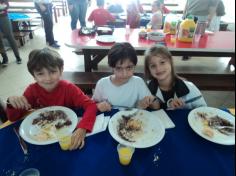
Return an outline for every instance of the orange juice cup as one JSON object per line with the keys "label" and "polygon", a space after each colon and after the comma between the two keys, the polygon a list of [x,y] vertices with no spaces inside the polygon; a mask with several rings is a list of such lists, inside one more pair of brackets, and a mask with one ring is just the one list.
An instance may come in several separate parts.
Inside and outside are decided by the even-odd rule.
{"label": "orange juice cup", "polygon": [[134,153],[135,149],[135,148],[127,146],[120,144],[118,144],[117,149],[119,157],[119,160],[122,165],[129,165],[131,161],[133,153]]}
{"label": "orange juice cup", "polygon": [[58,134],[58,138],[59,144],[62,150],[68,150],[71,144],[71,138],[72,134]]}
{"label": "orange juice cup", "polygon": [[170,35],[171,44],[172,42],[174,44],[176,41],[176,35]]}

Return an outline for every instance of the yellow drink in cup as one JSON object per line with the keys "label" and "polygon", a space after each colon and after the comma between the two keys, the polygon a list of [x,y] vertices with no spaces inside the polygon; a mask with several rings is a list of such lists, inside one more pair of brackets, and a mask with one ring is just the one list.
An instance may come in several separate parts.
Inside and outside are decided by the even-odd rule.
{"label": "yellow drink in cup", "polygon": [[64,135],[60,134],[59,136],[58,134],[58,138],[59,144],[62,150],[68,150],[71,144],[71,134]]}
{"label": "yellow drink in cup", "polygon": [[129,165],[131,161],[132,156],[135,150],[133,147],[129,147],[121,144],[118,144],[117,149],[119,157],[119,160],[122,165]]}
{"label": "yellow drink in cup", "polygon": [[174,44],[176,41],[176,35],[172,35],[170,36],[171,42],[172,43]]}

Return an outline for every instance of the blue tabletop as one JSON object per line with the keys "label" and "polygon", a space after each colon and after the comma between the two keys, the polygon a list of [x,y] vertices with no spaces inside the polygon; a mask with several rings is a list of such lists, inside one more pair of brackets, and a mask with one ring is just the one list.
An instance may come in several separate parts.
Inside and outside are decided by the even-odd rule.
{"label": "blue tabletop", "polygon": [[97,175],[108,176],[172,176],[176,175],[185,176],[207,176],[211,175],[218,176],[233,176],[235,161],[234,154],[235,146],[228,146],[216,144],[206,140],[199,136],[192,130],[188,124],[187,117],[190,110],[166,111],[177,127],[166,130],[165,136],[161,142],[152,147],[144,149],[136,149],[131,162],[130,166],[123,166],[119,164],[118,155],[116,149],[117,143],[110,135],[108,131],[103,132],[86,138],[86,145],[82,150],[70,151],[62,151],[58,143],[42,146],[28,144],[29,149],[29,153],[26,157],[21,150],[17,138],[12,130],[13,126],[19,126],[20,122],[0,130],[0,175],[5,176],[14,174],[17,175],[24,169],[33,167],[40,171],[41,176],[79,176],[93,176]]}
{"label": "blue tabletop", "polygon": [[22,13],[8,13],[8,15],[9,19],[14,20],[23,19],[27,19],[31,18],[27,15]]}

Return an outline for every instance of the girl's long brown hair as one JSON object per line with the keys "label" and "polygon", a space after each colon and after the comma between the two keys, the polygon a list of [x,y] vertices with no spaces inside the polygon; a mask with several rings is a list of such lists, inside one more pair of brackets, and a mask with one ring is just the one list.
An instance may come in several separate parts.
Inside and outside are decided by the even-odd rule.
{"label": "girl's long brown hair", "polygon": [[160,45],[153,45],[152,47],[146,50],[145,55],[144,69],[145,75],[145,79],[148,80],[155,80],[155,79],[151,74],[149,68],[150,63],[150,59],[155,56],[164,58],[168,60],[170,60],[169,61],[171,65],[172,80],[175,80],[176,77],[178,77],[175,72],[174,68],[173,59],[171,54],[167,47]]}

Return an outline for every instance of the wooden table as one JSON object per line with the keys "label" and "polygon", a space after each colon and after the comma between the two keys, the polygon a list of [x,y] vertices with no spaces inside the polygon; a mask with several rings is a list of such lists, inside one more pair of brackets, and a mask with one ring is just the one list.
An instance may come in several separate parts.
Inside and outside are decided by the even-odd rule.
{"label": "wooden table", "polygon": [[[145,39],[139,39],[138,34],[140,30],[138,29],[131,29],[130,34],[126,35],[126,30],[123,28],[116,28],[113,35],[115,36],[117,42],[127,42],[131,43],[136,50],[138,55],[143,55],[146,49],[155,44],[165,44],[171,52],[173,56],[194,56],[217,57],[235,57],[235,32],[231,32],[225,31],[217,32],[213,34],[206,34],[200,39],[199,43],[187,43],[181,42],[177,40],[175,43],[171,43],[170,39],[170,35],[166,35],[164,42],[158,42]],[[109,50],[113,44],[107,43],[109,44],[101,43],[96,41],[96,36],[78,36],[78,30],[73,30],[70,37],[66,43],[67,46],[83,50],[84,55],[85,71],[90,73],[94,67],[95,69],[97,65],[101,60],[105,56],[106,56]],[[92,55],[102,56],[93,58]]]}

